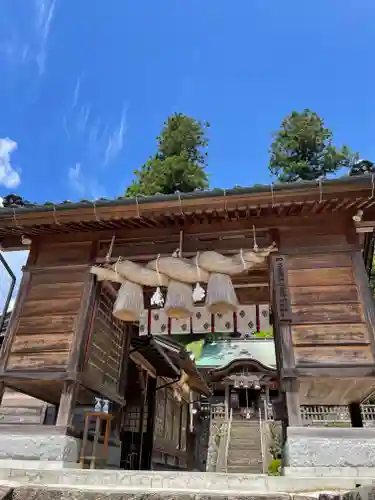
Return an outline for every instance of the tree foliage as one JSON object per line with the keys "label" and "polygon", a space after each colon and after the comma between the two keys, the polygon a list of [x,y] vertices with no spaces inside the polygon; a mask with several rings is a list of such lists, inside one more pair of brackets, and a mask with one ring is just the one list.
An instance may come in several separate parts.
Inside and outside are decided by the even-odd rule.
{"label": "tree foliage", "polygon": [[204,189],[208,187],[208,179],[206,171],[207,146],[208,142],[206,135],[206,130],[209,125],[182,114],[173,114],[164,124],[160,135],[157,139],[158,147],[156,154],[152,157],[139,169],[134,172],[136,178],[126,191],[126,196],[134,196],[138,195],[149,196],[156,194],[171,194],[177,192],[190,192]]}
{"label": "tree foliage", "polygon": [[269,165],[269,170],[280,182],[294,182],[300,180],[313,180],[323,178],[336,172],[343,167],[350,168],[356,156],[352,154],[347,146],[337,148],[332,143],[332,132],[324,126],[323,120],[315,113],[306,108],[302,113],[294,111],[283,120],[279,131],[275,135],[269,151],[271,155]]}
{"label": "tree foliage", "polygon": [[350,170],[349,175],[352,176],[361,175],[369,173],[375,173],[375,167],[374,163],[368,160],[359,160],[359,161],[353,164]]}

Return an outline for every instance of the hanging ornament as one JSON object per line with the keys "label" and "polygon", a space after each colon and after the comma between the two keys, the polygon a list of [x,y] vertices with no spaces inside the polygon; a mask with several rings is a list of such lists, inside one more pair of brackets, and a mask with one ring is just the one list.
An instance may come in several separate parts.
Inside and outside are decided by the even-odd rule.
{"label": "hanging ornament", "polygon": [[157,257],[156,262],[156,268],[157,276],[159,281],[159,285],[154,293],[151,298],[151,305],[155,305],[161,308],[164,304],[164,297],[161,291],[160,284],[161,286],[161,278],[159,270],[159,265],[160,253]]}
{"label": "hanging ornament", "polygon": [[193,291],[193,298],[194,302],[198,302],[202,301],[205,297],[205,291],[200,284],[201,277],[201,273],[199,265],[199,253],[198,251],[196,257],[195,261],[197,272],[198,277],[198,281]]}
{"label": "hanging ornament", "polygon": [[160,287],[157,287],[154,293],[151,298],[151,305],[154,305],[159,307],[163,307],[164,303],[164,297],[161,291]]}

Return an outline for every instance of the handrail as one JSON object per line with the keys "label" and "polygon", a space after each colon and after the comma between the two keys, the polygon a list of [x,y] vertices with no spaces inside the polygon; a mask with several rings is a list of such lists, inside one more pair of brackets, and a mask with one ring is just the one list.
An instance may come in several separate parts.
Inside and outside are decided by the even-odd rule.
{"label": "handrail", "polygon": [[225,459],[225,468],[226,474],[228,471],[228,461],[229,447],[231,432],[232,421],[233,415],[233,408],[231,408],[230,413],[229,420],[227,428],[226,436],[226,440]]}
{"label": "handrail", "polygon": [[260,441],[261,447],[262,465],[262,470],[264,474],[265,472],[265,459],[264,440],[262,424],[262,421],[261,412],[259,409],[259,423]]}

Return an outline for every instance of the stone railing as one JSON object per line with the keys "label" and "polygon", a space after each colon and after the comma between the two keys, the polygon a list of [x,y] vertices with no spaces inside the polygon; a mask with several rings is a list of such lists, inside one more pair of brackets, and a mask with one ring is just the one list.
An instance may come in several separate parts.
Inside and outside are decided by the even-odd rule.
{"label": "stone railing", "polygon": [[[301,415],[304,426],[321,426],[344,427],[350,427],[351,423],[349,411],[347,406],[301,406]],[[375,405],[361,405],[362,415],[364,427],[375,427]]]}

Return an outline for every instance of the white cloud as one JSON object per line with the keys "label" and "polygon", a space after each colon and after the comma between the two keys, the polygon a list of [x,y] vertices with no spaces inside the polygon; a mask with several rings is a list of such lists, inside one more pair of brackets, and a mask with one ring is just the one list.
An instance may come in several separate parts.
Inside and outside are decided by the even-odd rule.
{"label": "white cloud", "polygon": [[80,163],[76,163],[74,167],[70,167],[68,171],[68,178],[72,188],[77,191],[80,195],[84,195],[86,189],[84,180],[81,169],[81,165]]}
{"label": "white cloud", "polygon": [[124,106],[121,113],[120,120],[118,124],[108,138],[108,142],[107,147],[105,152],[104,165],[106,166],[115,159],[122,150],[124,145],[124,141],[125,135],[127,131],[127,113],[128,109],[127,106]]}
{"label": "white cloud", "polygon": [[56,0],[35,0],[36,16],[36,49],[35,58],[39,69],[39,73],[43,74],[45,68],[45,64],[47,56],[47,46],[51,25],[53,18],[56,5]]}
{"label": "white cloud", "polygon": [[[14,251],[12,252],[3,252],[2,254],[12,271],[16,277],[16,285],[12,297],[12,303],[14,304],[15,299],[17,295],[20,283],[22,276],[22,268],[26,263],[29,251]],[[11,279],[8,273],[1,262],[0,264],[0,315],[1,315],[9,290],[11,283]]]}
{"label": "white cloud", "polygon": [[24,2],[22,11],[13,8],[13,1],[6,2],[2,1],[1,14],[7,21],[0,33],[0,51],[11,64],[18,64],[22,65],[28,63],[36,64],[40,76],[44,73],[47,58],[50,33],[55,11],[57,0],[28,0],[28,2]]}
{"label": "white cloud", "polygon": [[11,155],[17,148],[17,143],[9,138],[0,138],[0,184],[8,188],[12,188],[16,187],[20,184],[21,180],[19,175],[17,171],[13,169],[11,162]]}

